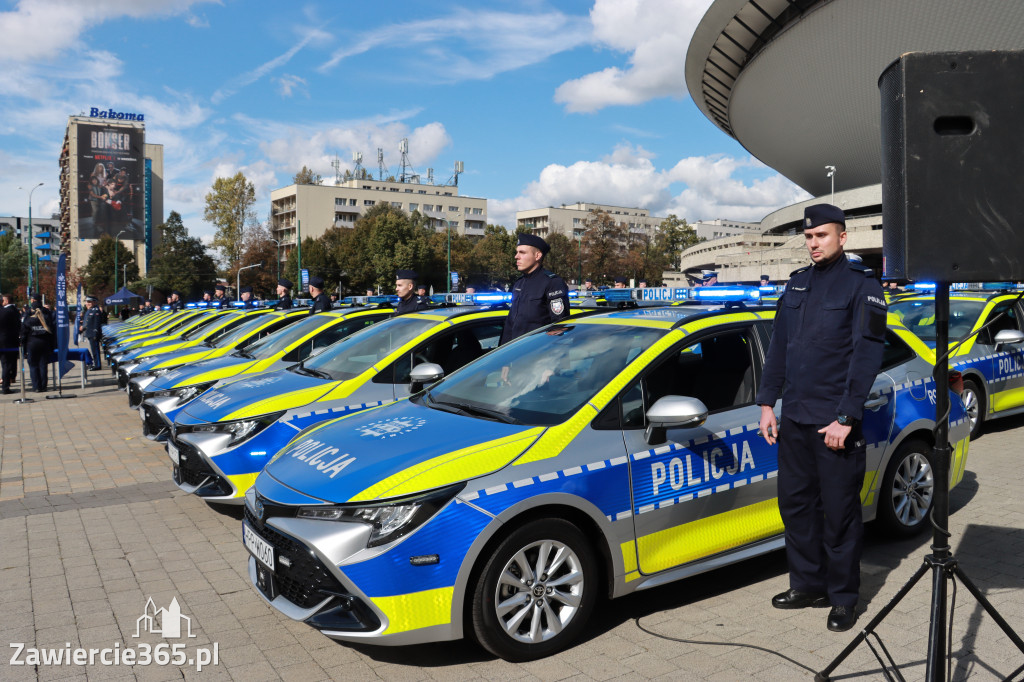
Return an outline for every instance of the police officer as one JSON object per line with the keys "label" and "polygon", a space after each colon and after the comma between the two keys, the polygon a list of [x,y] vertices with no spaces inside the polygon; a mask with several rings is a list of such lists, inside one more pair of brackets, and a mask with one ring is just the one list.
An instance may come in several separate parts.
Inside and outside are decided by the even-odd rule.
{"label": "police officer", "polygon": [[87,296],[86,301],[86,308],[78,321],[79,325],[79,333],[89,341],[93,362],[87,369],[92,371],[101,369],[101,361],[100,344],[102,336],[102,318],[97,299],[93,296]]}
{"label": "police officer", "polygon": [[226,298],[226,286],[221,284],[216,284],[214,290],[214,295],[212,301],[213,305],[210,307],[217,308],[223,308],[228,302]]}
{"label": "police officer", "polygon": [[143,306],[140,310],[140,315],[145,315],[154,312],[154,308],[150,299],[146,299]]}
{"label": "police officer", "polygon": [[15,381],[17,374],[18,348],[20,340],[21,324],[21,317],[13,296],[9,293],[3,293],[0,302],[0,394],[11,394],[10,386]]}
{"label": "police officer", "polygon": [[[813,263],[793,272],[780,300],[761,385],[755,400],[761,407],[760,432],[770,445],[779,442],[778,500],[784,527],[791,588],[771,599],[777,609],[832,606],[827,619],[827,629],[838,632],[850,629],[855,623],[860,580],[859,564],[863,541],[860,495],[865,471],[865,441],[861,425],[863,405],[882,362],[887,307],[880,286],[870,269],[847,258],[843,250],[847,236],[843,211],[830,203],[807,206],[804,215],[804,238]],[[773,407],[782,394],[782,424],[777,423]]]}
{"label": "police officer", "polygon": [[511,307],[505,322],[500,344],[506,343],[524,334],[551,323],[567,318],[569,314],[568,289],[562,278],[542,267],[544,257],[550,251],[550,247],[541,237],[528,233],[519,233],[515,256],[516,267],[522,275],[513,285]]}
{"label": "police officer", "polygon": [[34,296],[31,303],[31,312],[24,317],[22,324],[22,341],[26,349],[26,360],[28,364],[33,389],[37,392],[46,392],[48,379],[48,366],[54,345],[55,335],[55,325],[53,315],[47,308],[43,307],[39,298]]}
{"label": "police officer", "polygon": [[615,277],[614,280],[614,288],[619,289],[626,288],[627,280],[625,277]]}
{"label": "police officer", "polygon": [[201,301],[199,303],[199,307],[206,308],[213,308],[212,292],[208,290],[203,292]]}
{"label": "police officer", "polygon": [[313,302],[308,314],[314,314],[318,312],[328,311],[332,310],[332,305],[328,296],[324,291],[324,281],[321,277],[315,276],[309,277],[309,288],[310,292],[313,297]]}
{"label": "police officer", "polygon": [[177,291],[173,291],[168,302],[170,307],[171,312],[178,312],[184,308],[184,304],[181,299],[181,294]]}
{"label": "police officer", "polygon": [[406,269],[398,269],[395,274],[396,279],[395,292],[399,297],[399,302],[396,307],[396,314],[403,314],[425,309],[428,307],[428,303],[422,296],[415,292],[415,281],[419,275],[414,271]]}
{"label": "police officer", "polygon": [[293,302],[290,296],[289,292],[293,285],[291,281],[285,278],[279,278],[276,291],[279,298],[278,302],[274,307],[275,310],[287,310],[293,308]]}
{"label": "police officer", "polygon": [[257,307],[256,303],[253,299],[253,290],[251,286],[244,286],[240,288],[240,299],[243,309],[253,309]]}

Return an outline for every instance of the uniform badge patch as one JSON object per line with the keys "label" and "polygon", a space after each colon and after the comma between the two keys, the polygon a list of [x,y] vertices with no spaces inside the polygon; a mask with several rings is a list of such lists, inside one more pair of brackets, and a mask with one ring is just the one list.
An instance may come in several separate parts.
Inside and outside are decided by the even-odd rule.
{"label": "uniform badge patch", "polygon": [[551,312],[555,315],[560,315],[564,310],[564,304],[561,298],[550,299],[549,303]]}

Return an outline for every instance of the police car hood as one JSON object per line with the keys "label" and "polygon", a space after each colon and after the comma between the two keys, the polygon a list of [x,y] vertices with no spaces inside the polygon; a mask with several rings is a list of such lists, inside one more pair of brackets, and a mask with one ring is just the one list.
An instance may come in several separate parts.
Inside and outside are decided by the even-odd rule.
{"label": "police car hood", "polygon": [[285,370],[256,374],[208,390],[190,403],[176,419],[184,423],[208,423],[253,417],[303,406],[321,398],[342,383]]}
{"label": "police car hood", "polygon": [[[147,391],[156,391],[189,386],[195,383],[203,383],[242,373],[259,361],[234,355],[203,359],[178,368],[169,373],[159,377],[147,387]],[[220,376],[214,376],[214,372],[225,372]]]}
{"label": "police car hood", "polygon": [[527,450],[546,429],[540,427],[508,424],[443,412],[404,400],[385,407],[328,422],[301,433],[266,467],[264,474],[290,489],[332,503],[362,502],[406,496],[489,474],[507,466]]}

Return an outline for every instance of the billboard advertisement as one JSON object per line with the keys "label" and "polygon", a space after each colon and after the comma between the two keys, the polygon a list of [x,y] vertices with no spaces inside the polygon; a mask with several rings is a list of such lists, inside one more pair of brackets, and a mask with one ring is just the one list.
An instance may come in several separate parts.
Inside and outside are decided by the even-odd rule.
{"label": "billboard advertisement", "polygon": [[121,239],[145,240],[145,166],[143,129],[110,125],[78,124],[78,152],[79,239],[99,239],[104,233],[114,237],[122,231]]}

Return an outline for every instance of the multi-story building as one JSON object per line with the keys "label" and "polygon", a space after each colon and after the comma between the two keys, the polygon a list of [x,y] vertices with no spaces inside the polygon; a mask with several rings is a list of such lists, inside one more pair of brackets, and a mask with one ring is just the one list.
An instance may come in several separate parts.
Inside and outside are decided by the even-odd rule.
{"label": "multi-story building", "polygon": [[532,233],[545,238],[557,233],[575,239],[581,238],[586,229],[585,223],[592,211],[602,211],[608,213],[616,223],[625,227],[633,234],[642,234],[653,235],[664,219],[652,216],[648,209],[624,207],[591,203],[579,202],[574,204],[526,210],[516,212],[516,228],[527,228]]}
{"label": "multi-story building", "polygon": [[438,231],[453,230],[462,235],[483,235],[487,220],[487,200],[483,198],[462,196],[457,185],[438,185],[368,179],[347,179],[336,185],[290,185],[271,192],[271,229],[273,237],[281,243],[281,258],[285,258],[294,246],[301,230],[302,239],[319,237],[331,227],[352,228],[357,220],[369,209],[379,203],[387,203],[410,214],[417,212],[427,218],[430,226]]}
{"label": "multi-story building", "polygon": [[752,232],[759,232],[761,228],[759,223],[755,223],[735,221],[731,221],[723,219],[715,219],[713,220],[702,220],[695,222],[692,226],[697,236],[708,241],[724,237],[728,237],[746,234]]}
{"label": "multi-story building", "polygon": [[163,145],[146,144],[143,115],[93,109],[94,116],[70,116],[60,156],[60,240],[56,248],[69,254],[69,270],[87,265],[93,245],[104,235],[119,239],[134,255],[141,274],[147,271],[153,248],[159,244],[160,236],[154,228],[163,223]]}

